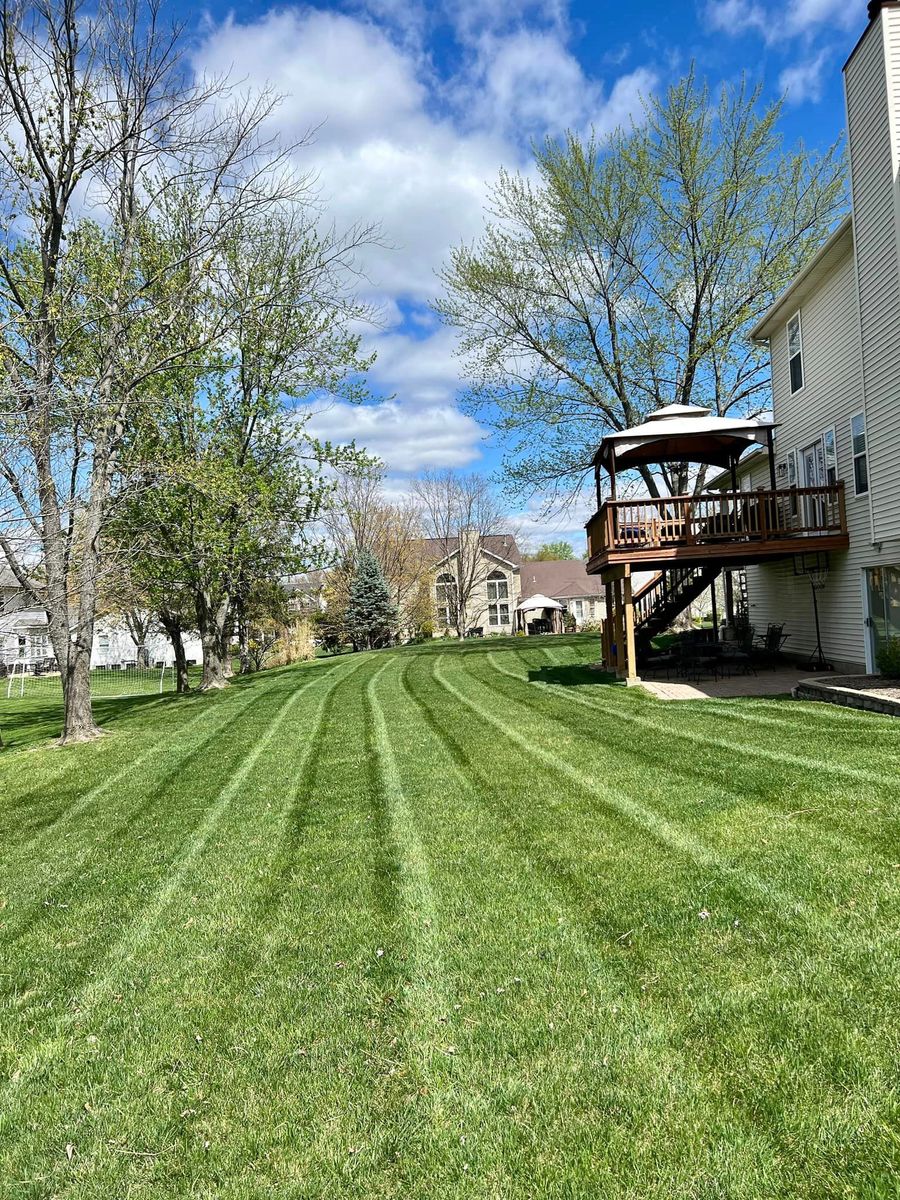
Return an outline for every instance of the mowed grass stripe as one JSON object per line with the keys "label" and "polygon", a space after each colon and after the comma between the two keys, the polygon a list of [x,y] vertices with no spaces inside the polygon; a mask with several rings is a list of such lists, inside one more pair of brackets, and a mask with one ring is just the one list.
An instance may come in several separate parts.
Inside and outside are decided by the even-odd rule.
{"label": "mowed grass stripe", "polygon": [[[649,1200],[889,1195],[898,1168],[895,914],[883,855],[864,856],[851,842],[831,867],[822,843],[801,829],[768,834],[765,805],[827,801],[830,821],[844,800],[851,819],[884,841],[890,801],[872,786],[752,759],[736,775],[725,751],[703,745],[703,731],[725,732],[696,707],[697,746],[652,732],[643,757],[634,723],[612,721],[520,676],[585,684],[596,677],[575,664],[597,655],[593,640],[554,640],[550,656],[526,641],[421,646],[354,656],[348,674],[307,690],[222,814],[168,903],[88,1007],[82,1001],[117,941],[153,902],[216,798],[243,766],[294,687],[318,672],[304,666],[241,685],[269,697],[171,782],[144,815],[95,845],[80,876],[50,895],[70,908],[48,908],[11,961],[22,996],[0,1019],[0,1044],[18,1062],[46,1038],[61,1037],[64,1049],[6,1092],[0,1128],[0,1174],[13,1196],[107,1200],[111,1196],[246,1200],[273,1195],[360,1200],[526,1200],[575,1196]],[[764,895],[676,845],[667,845],[610,798],[636,803],[778,888]],[[65,828],[74,849],[118,819],[116,788]],[[653,718],[659,706],[637,691],[600,687],[604,701]],[[547,756],[534,757],[479,712],[484,709]],[[880,731],[874,760],[858,766],[883,768],[888,739]],[[37,770],[60,761],[55,750],[28,756]],[[477,707],[460,702],[433,674],[434,667]],[[590,779],[591,791],[556,766],[558,759]],[[787,719],[799,708],[776,700],[767,711]],[[842,762],[868,751],[839,746]],[[157,737],[160,709],[145,734]],[[488,654],[519,677],[499,673]]]}
{"label": "mowed grass stripe", "polygon": [[[74,951],[66,972],[59,972],[59,965],[48,975],[57,977],[68,993],[79,992],[79,1006],[90,1006],[116,975],[122,962],[140,945],[205,847],[222,815],[296,705],[305,698],[307,690],[322,678],[313,673],[292,690],[278,689],[269,693],[282,703],[277,715],[266,716],[262,734],[257,737],[250,729],[252,740],[248,752],[236,747],[234,768],[230,769],[228,760],[216,764],[226,767],[228,777],[208,801],[201,790],[195,820],[189,815],[186,828],[176,829],[172,851],[163,864],[136,890],[132,884],[134,914],[123,932],[120,925],[105,919],[85,931],[85,923],[91,913],[78,912],[78,907],[55,907],[53,912]],[[12,995],[10,1005],[19,1022],[35,1021],[35,1010],[39,1005],[46,1020],[58,1020],[52,995],[37,976],[31,983],[37,997]],[[96,903],[101,912],[116,897],[114,892]],[[9,1070],[22,1079],[22,1064],[13,1062]],[[78,931],[71,929],[71,914],[81,921]],[[91,978],[85,989],[81,983],[90,970]],[[72,1013],[67,1012],[61,1018],[65,1025]],[[46,935],[46,930],[37,929],[37,936]],[[209,780],[215,785],[216,776],[212,773]]]}
{"label": "mowed grass stripe", "polygon": [[[302,695],[302,689],[298,689],[283,705],[279,714],[249,752],[242,765],[208,807],[199,823],[188,835],[178,857],[170,865],[164,880],[136,917],[104,955],[102,968],[81,992],[77,1001],[78,1008],[91,1009],[110,989],[125,963],[137,952],[206,846],[224,812],[290,714]],[[59,1054],[66,1043],[60,1030],[54,1035],[43,1039],[24,1056],[13,1071],[14,1083],[20,1087],[45,1062]]]}
{"label": "mowed grass stripe", "polygon": [[[239,742],[258,715],[268,721],[266,705],[277,705],[284,688],[270,687],[247,693],[237,705],[218,705],[218,720],[210,730],[205,724],[184,740],[160,765],[163,772],[146,777],[140,790],[122,792],[86,815],[83,810],[77,838],[58,838],[45,847],[42,858],[24,873],[25,886],[21,885],[25,860],[18,866],[14,860],[6,865],[2,888],[11,898],[0,915],[0,944],[7,944],[31,930],[39,919],[43,926],[42,937],[53,928],[53,917],[64,923],[66,915],[92,887],[102,887],[106,868],[101,849],[115,838],[117,853],[122,853],[137,838],[143,851],[161,831],[154,823],[156,811],[170,802],[172,786],[183,786],[197,759],[209,754],[212,746],[222,737],[229,739],[236,728]],[[305,687],[325,677],[311,676],[303,681]],[[213,760],[218,766],[220,755]]]}
{"label": "mowed grass stripe", "polygon": [[[266,679],[263,687],[247,690],[245,681],[227,691],[210,695],[192,695],[186,703],[201,705],[190,718],[173,718],[172,711],[186,702],[182,697],[167,697],[169,710],[159,712],[164,718],[150,745],[133,757],[131,739],[117,737],[82,746],[59,748],[55,777],[63,774],[62,784],[71,783],[72,799],[67,802],[45,788],[37,795],[17,797],[13,788],[0,804],[0,815],[14,806],[15,815],[37,816],[41,823],[31,836],[27,823],[16,821],[16,829],[26,834],[20,849],[29,854],[41,839],[58,837],[65,825],[106,794],[118,789],[141,771],[142,783],[157,772],[171,773],[191,750],[181,745],[184,736],[207,724],[211,726],[208,734],[201,730],[202,736],[215,736],[234,715],[261,701],[279,686],[279,679]],[[84,772],[103,777],[85,787]],[[111,755],[125,762],[108,764],[105,759]],[[59,810],[48,816],[42,815],[47,806]],[[173,719],[178,720],[175,728],[170,727]],[[97,752],[105,752],[98,762]]]}
{"label": "mowed grass stripe", "polygon": [[[766,1178],[773,1194],[781,1177],[773,1134],[752,1118],[710,1094],[693,1045],[694,1025],[705,1019],[703,1004],[681,1005],[684,978],[661,981],[642,945],[662,927],[682,958],[693,961],[693,979],[731,964],[745,940],[741,930],[702,925],[686,897],[703,891],[703,870],[658,861],[674,898],[643,885],[639,847],[633,864],[622,853],[627,843],[599,815],[598,834],[573,825],[569,815],[576,796],[562,780],[554,779],[552,806],[542,771],[523,770],[522,755],[473,713],[452,705],[426,671],[410,672],[411,693],[449,759],[438,766],[442,787],[422,808],[430,814],[429,836],[450,804],[447,823],[472,832],[471,856],[460,869],[459,887],[471,878],[457,958],[445,953],[445,961],[459,972],[463,1011],[480,1035],[458,1030],[460,1065],[481,1054],[490,1078],[480,1084],[504,1112],[511,1108],[511,1122],[490,1122],[493,1145],[478,1137],[472,1151],[477,1171],[479,1150],[503,1156],[527,1195],[549,1195],[562,1186],[613,1194],[622,1178],[647,1169],[656,1152],[639,1133],[651,1114],[659,1144],[679,1140],[684,1106],[703,1133],[684,1146],[673,1172],[688,1192],[711,1174],[736,1188],[748,1173]],[[515,1111],[524,1093],[541,1113],[539,1135]],[[452,795],[460,780],[471,799],[464,812],[453,807]],[[744,966],[763,994],[769,984],[753,960]],[[589,1138],[596,1151],[588,1161],[578,1158],[578,1139]],[[413,773],[423,748],[420,739],[406,759]],[[439,842],[432,857],[437,865],[453,859]],[[717,1145],[727,1129],[729,1150],[721,1155]],[[744,1078],[743,1093],[753,1095],[754,1080]],[[715,993],[709,1000],[721,1012]]]}
{"label": "mowed grass stripe", "polygon": [[[716,836],[725,843],[744,839],[751,832],[745,821],[754,815],[746,802],[749,797],[757,796],[757,836],[766,837],[775,821],[783,834],[806,817],[804,835],[852,859],[865,857],[870,862],[873,851],[892,864],[896,835],[888,788],[883,789],[881,802],[871,786],[858,783],[852,787],[835,775],[823,779],[819,773],[798,770],[795,765],[751,754],[723,756],[702,732],[702,714],[686,715],[677,740],[683,742],[691,729],[696,730],[689,751],[674,753],[670,742],[653,731],[637,739],[630,731],[645,721],[647,703],[637,703],[619,719],[597,724],[574,722],[590,738],[599,733],[607,744],[618,747],[621,759],[644,764],[648,771],[662,770],[668,778],[684,778],[686,797],[691,796],[691,786],[704,777],[717,786],[717,794],[706,797],[704,809],[692,800],[691,811],[682,815],[709,830],[714,819],[720,821]],[[492,654],[480,676],[490,686],[499,686],[496,674],[491,681],[488,665],[499,675],[509,679],[519,702],[547,710],[556,721],[562,717],[557,701],[574,701],[582,711],[607,715],[591,697],[597,689],[621,699],[625,708],[632,693],[593,679],[562,686],[540,680],[525,658],[525,672],[503,664]],[[647,723],[652,725],[657,702],[652,701]],[[858,796],[857,806],[848,804],[848,795]],[[743,810],[743,820],[735,821],[735,809]],[[835,753],[827,741],[823,753]],[[886,746],[880,757],[889,759]],[[533,688],[544,698],[536,699]]]}
{"label": "mowed grass stripe", "polygon": [[[822,759],[799,755],[758,745],[746,739],[736,742],[710,734],[707,727],[704,737],[704,744],[732,755],[736,763],[743,756],[752,755],[777,764],[781,764],[807,772],[822,772],[855,782],[891,787],[896,785],[896,774],[891,771],[875,771],[850,765],[832,758]],[[696,737],[696,726],[693,713],[674,714],[668,720],[658,708],[652,717],[645,703],[640,712],[627,712],[622,705],[615,706],[571,694],[572,690],[559,684],[538,679],[531,681],[520,675],[523,682],[531,682],[540,687],[550,689],[562,697],[591,707],[614,720],[635,723],[648,730],[681,740],[693,741]]]}
{"label": "mowed grass stripe", "polygon": [[[220,1070],[230,1080],[248,1058],[262,1071],[251,1086],[262,1087],[281,1064],[242,1016],[250,992],[258,992],[260,965],[271,947],[296,938],[297,925],[285,921],[283,907],[295,850],[297,809],[313,802],[308,790],[300,792],[320,749],[325,720],[335,721],[333,701],[365,659],[361,658],[316,689],[305,684],[305,704],[281,712],[281,725],[269,731],[265,754],[226,810],[196,864],[133,957],[122,965],[114,984],[118,999],[107,990],[94,1006],[79,1003],[75,1052],[86,1079],[85,1092],[97,1098],[96,1111],[86,1117],[75,1097],[62,1097],[44,1143],[62,1138],[76,1143],[97,1187],[119,1195],[132,1175],[135,1188],[148,1185],[148,1168],[161,1189],[189,1185],[197,1164],[209,1164],[208,1140],[221,1155],[227,1142],[215,1099],[229,1095],[228,1083],[211,1092],[208,1078]],[[211,1099],[196,1107],[188,1099],[195,1084]],[[32,1151],[25,1139],[11,1150],[24,1161]],[[98,1045],[119,1047],[115,1055],[92,1053],[92,1039]],[[59,1059],[48,1070],[61,1075],[71,1068]],[[245,1117],[242,1109],[228,1137],[233,1141]],[[139,1084],[145,1078],[158,1081],[150,1096]]]}
{"label": "mowed grass stripe", "polygon": [[[623,762],[609,763],[609,779],[589,774],[568,762],[562,754],[549,752],[541,746],[542,734],[536,727],[524,695],[509,698],[520,710],[520,720],[502,721],[491,710],[491,702],[480,703],[449,685],[460,702],[467,704],[519,746],[529,756],[548,765],[559,774],[576,783],[585,794],[601,800],[604,804],[633,822],[670,849],[686,856],[699,866],[712,869],[731,892],[731,905],[745,911],[748,902],[761,911],[777,914],[774,918],[778,924],[803,922],[820,931],[827,927],[794,887],[792,872],[784,872],[780,882],[772,872],[760,870],[763,864],[749,864],[743,855],[737,857],[689,831],[680,820],[667,818],[656,809],[634,800],[626,782]],[[562,714],[549,712],[547,718],[557,724],[562,724]],[[640,791],[652,795],[652,782],[648,777]],[[469,682],[486,689],[489,685],[469,674]],[[842,940],[841,930],[827,925],[830,935]],[[885,947],[878,961],[882,967],[888,965]],[[447,688],[447,682],[436,667],[435,677]],[[892,890],[897,884],[892,875],[887,884]],[[859,953],[871,957],[866,949],[858,946]],[[849,935],[849,941],[858,935],[854,928]],[[864,909],[859,915],[861,920],[866,914]],[[897,973],[892,968],[890,978]]]}

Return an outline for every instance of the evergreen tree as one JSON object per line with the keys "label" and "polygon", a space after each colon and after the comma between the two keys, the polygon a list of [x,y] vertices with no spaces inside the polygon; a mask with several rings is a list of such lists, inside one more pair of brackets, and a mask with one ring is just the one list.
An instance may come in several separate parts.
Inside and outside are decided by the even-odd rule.
{"label": "evergreen tree", "polygon": [[361,551],[357,558],[356,567],[350,589],[345,621],[347,630],[356,649],[371,649],[387,643],[396,629],[398,616],[380,567],[374,556],[369,551]]}

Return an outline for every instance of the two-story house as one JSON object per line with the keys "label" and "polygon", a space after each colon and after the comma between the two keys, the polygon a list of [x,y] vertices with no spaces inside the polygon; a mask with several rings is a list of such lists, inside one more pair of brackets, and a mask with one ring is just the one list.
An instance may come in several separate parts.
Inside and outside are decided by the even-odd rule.
{"label": "two-story house", "polygon": [[[45,667],[53,662],[54,657],[45,610],[34,607],[4,560],[0,561],[0,674],[11,668],[31,670],[39,664]],[[90,667],[115,667],[139,661],[139,650],[124,621],[111,614],[98,619],[95,624]],[[150,663],[174,663],[174,648],[160,629],[149,634],[142,650]],[[202,662],[202,647],[197,634],[189,633],[184,637],[185,652],[189,662]]]}
{"label": "two-story house", "polygon": [[[895,0],[870,0],[868,25],[844,67],[852,210],[751,332],[771,349],[773,417],[748,420],[720,418],[696,407],[672,405],[652,414],[644,425],[605,436],[595,459],[599,508],[588,524],[589,572],[602,576],[610,618],[604,625],[604,657],[624,679],[635,680],[641,644],[725,572],[727,613],[734,615],[735,572],[744,574],[749,619],[759,633],[783,623],[788,653],[801,661],[853,671],[872,670],[878,643],[900,633],[900,60],[900,4]],[[663,461],[697,462],[722,468],[708,492],[677,496],[616,499],[616,473]],[[650,583],[635,586],[638,568],[657,571]],[[609,500],[601,499],[600,471],[609,475]],[[816,613],[822,640],[817,654]]]}
{"label": "two-story house", "polygon": [[[852,211],[753,330],[753,338],[770,345],[778,486],[800,488],[795,506],[814,506],[816,501],[801,490],[843,481],[849,549],[821,556],[821,589],[816,595],[824,657],[840,669],[873,670],[876,647],[883,638],[900,635],[900,208],[900,4],[874,0],[869,5],[869,24],[844,66]],[[749,618],[757,627],[784,621],[791,655],[805,659],[816,649],[816,631],[809,579],[792,559],[747,567]],[[767,485],[768,470],[763,453],[754,452],[740,465],[741,484],[748,489]]]}
{"label": "two-story house", "polygon": [[48,634],[46,612],[33,607],[19,583],[4,561],[0,561],[0,664],[11,663],[22,659],[33,661],[45,659],[52,653]]}
{"label": "two-story house", "polygon": [[424,539],[424,551],[431,564],[436,634],[450,634],[478,629],[485,633],[509,634],[513,631],[516,607],[521,597],[521,555],[513,535],[505,533],[481,534],[475,529],[463,529],[458,536]]}

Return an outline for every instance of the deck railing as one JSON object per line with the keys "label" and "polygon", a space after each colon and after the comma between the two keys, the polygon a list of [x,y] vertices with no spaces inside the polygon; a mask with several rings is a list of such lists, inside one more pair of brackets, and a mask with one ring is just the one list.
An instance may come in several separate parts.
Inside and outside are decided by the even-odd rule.
{"label": "deck railing", "polygon": [[637,553],[708,547],[725,544],[748,543],[761,547],[775,542],[847,533],[843,483],[824,486],[738,492],[710,492],[684,496],[607,501],[587,524],[589,558],[613,556],[627,560],[629,551]]}

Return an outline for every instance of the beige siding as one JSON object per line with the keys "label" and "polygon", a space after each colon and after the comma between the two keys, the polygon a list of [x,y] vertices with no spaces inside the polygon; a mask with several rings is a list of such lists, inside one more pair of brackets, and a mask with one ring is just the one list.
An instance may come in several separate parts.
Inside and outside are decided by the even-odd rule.
{"label": "beige siding", "polygon": [[900,310],[900,271],[898,267],[898,214],[897,167],[900,156],[898,121],[900,117],[900,9],[884,9],[870,27],[845,71],[863,370],[864,374],[873,540],[900,539],[900,340],[897,336],[897,315]]}

